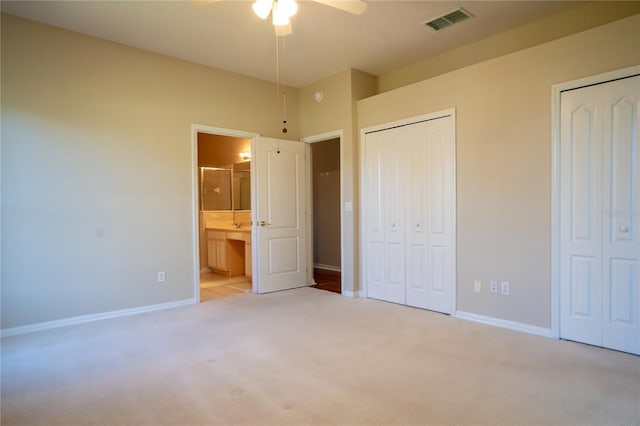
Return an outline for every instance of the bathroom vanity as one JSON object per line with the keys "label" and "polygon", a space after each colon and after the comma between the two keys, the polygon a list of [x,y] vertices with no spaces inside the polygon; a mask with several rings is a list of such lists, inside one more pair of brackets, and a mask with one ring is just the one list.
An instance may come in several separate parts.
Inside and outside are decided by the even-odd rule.
{"label": "bathroom vanity", "polygon": [[[240,276],[245,275],[250,278],[252,274],[251,259],[251,182],[251,161],[242,161],[229,166],[219,167],[200,166],[200,260],[201,264],[206,263],[209,268],[217,273],[229,276]],[[233,226],[237,224],[243,226]]]}
{"label": "bathroom vanity", "polygon": [[239,228],[231,227],[227,228],[218,226],[206,227],[207,243],[207,255],[208,265],[213,271],[230,276],[246,275],[247,277],[251,277],[251,229],[247,227],[243,228]]}

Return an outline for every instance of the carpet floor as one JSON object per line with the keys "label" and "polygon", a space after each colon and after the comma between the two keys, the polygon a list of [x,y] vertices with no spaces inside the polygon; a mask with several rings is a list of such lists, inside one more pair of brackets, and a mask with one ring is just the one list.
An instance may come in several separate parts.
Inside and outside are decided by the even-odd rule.
{"label": "carpet floor", "polygon": [[242,294],[189,306],[4,338],[2,344],[1,425],[468,425],[638,425],[640,420],[640,357],[576,343],[545,338],[474,323],[427,311],[366,299],[351,299],[334,293],[304,288],[265,295]]}

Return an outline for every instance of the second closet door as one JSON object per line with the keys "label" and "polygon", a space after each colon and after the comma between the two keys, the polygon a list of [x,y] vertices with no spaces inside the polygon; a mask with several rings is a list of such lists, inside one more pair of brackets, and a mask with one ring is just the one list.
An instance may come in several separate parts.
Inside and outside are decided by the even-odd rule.
{"label": "second closet door", "polygon": [[640,144],[640,77],[636,76],[568,91],[561,94],[560,224],[560,337],[594,345],[640,354]]}

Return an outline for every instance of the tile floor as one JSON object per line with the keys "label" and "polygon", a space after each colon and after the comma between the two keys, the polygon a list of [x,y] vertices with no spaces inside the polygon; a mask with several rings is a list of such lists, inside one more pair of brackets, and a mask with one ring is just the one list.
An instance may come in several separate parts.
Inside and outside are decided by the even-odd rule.
{"label": "tile floor", "polygon": [[211,272],[202,272],[200,275],[200,301],[202,302],[244,293],[251,292],[252,288],[252,284],[251,279],[244,276],[229,277]]}
{"label": "tile floor", "polygon": [[[219,274],[211,272],[202,272],[200,275],[200,301],[203,302],[239,294],[247,293],[252,291],[252,284],[251,279],[244,276],[229,277]],[[314,279],[317,284],[312,287],[318,289],[341,293],[341,276],[340,272],[336,272],[318,269],[314,269]]]}

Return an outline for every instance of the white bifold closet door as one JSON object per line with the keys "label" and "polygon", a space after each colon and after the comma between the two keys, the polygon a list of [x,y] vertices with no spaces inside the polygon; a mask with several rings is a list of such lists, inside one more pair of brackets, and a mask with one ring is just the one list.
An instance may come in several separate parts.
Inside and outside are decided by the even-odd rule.
{"label": "white bifold closet door", "polygon": [[363,276],[369,297],[446,313],[452,313],[455,288],[455,146],[453,116],[447,116],[411,124],[366,133],[363,143],[362,217],[363,221]]}
{"label": "white bifold closet door", "polygon": [[560,211],[560,337],[567,339],[638,354],[640,350],[640,213],[639,134],[640,77],[636,76],[615,81],[563,92],[561,96]]}

